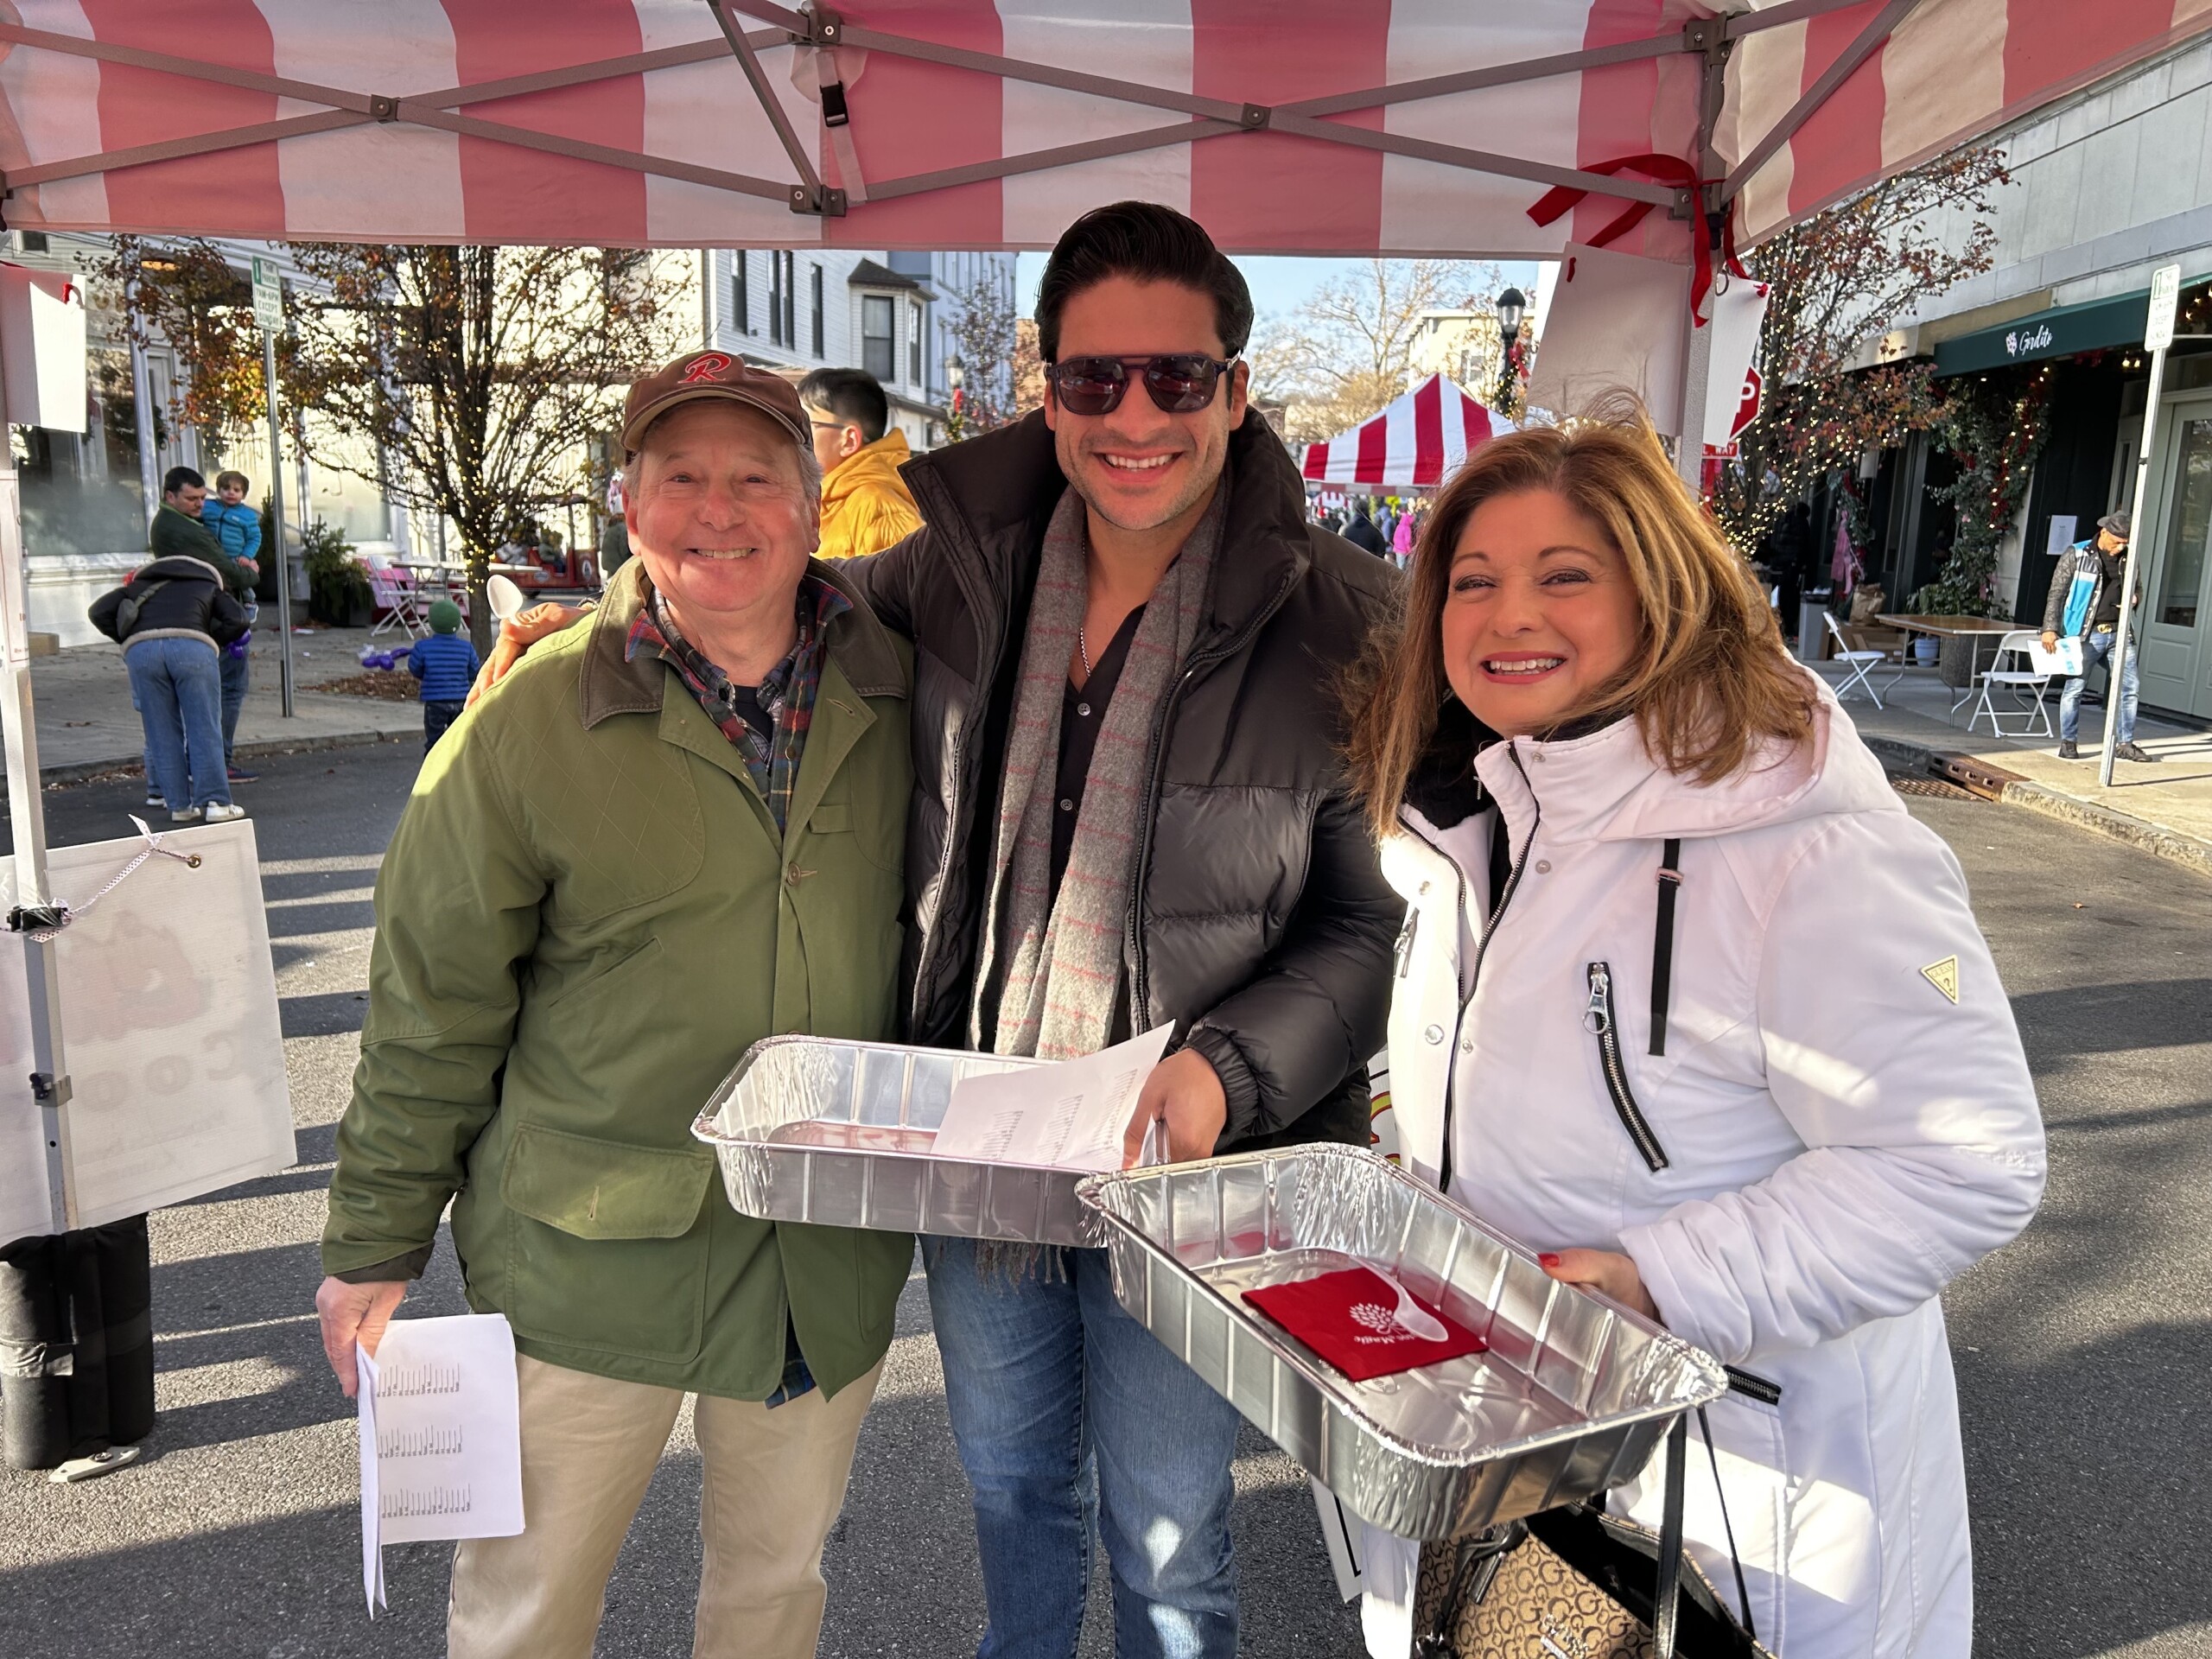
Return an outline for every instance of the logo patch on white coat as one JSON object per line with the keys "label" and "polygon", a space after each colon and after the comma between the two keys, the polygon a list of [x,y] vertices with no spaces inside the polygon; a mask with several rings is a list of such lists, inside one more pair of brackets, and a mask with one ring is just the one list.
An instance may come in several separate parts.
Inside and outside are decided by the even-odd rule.
{"label": "logo patch on white coat", "polygon": [[1959,1001],[1959,971],[1957,957],[1954,955],[1927,965],[1920,970],[1922,976],[1955,1006]]}

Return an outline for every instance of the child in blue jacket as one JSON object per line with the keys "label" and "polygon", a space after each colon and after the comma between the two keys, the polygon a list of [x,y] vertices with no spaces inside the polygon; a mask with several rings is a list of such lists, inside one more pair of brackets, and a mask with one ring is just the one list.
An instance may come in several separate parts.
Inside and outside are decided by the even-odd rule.
{"label": "child in blue jacket", "polygon": [[423,708],[426,754],[465,709],[468,690],[482,664],[472,643],[459,632],[462,619],[459,606],[449,599],[439,599],[429,607],[428,616],[433,633],[412,645],[408,657],[409,670],[422,682],[420,695]]}
{"label": "child in blue jacket", "polygon": [[251,484],[245,474],[234,471],[224,471],[217,476],[215,491],[205,498],[200,510],[201,522],[232,558],[257,563],[263,536],[261,514],[244,500]]}
{"label": "child in blue jacket", "polygon": [[249,650],[257,609],[254,595],[263,533],[260,513],[245,501],[251,482],[242,472],[225,471],[217,475],[214,491],[206,497],[200,507],[200,522],[238,567],[232,591],[247,613],[248,632],[223,651],[219,664],[222,699],[222,727],[226,768],[231,782],[251,782],[256,775],[238,769],[233,762],[235,733],[250,680]]}

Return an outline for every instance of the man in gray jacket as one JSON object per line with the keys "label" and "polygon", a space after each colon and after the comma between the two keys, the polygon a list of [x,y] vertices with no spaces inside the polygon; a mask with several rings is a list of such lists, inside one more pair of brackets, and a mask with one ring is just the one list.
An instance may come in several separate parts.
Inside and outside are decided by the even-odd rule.
{"label": "man in gray jacket", "polygon": [[90,607],[89,618],[98,630],[123,645],[125,664],[144,729],[149,791],[157,787],[175,823],[222,822],[245,815],[231,800],[223,748],[219,651],[246,633],[244,608],[226,589],[224,573],[200,557],[176,554],[157,557]]}
{"label": "man in gray jacket", "polygon": [[[2117,640],[2120,600],[2131,537],[2131,515],[2123,510],[2099,518],[2095,537],[2074,543],[2061,558],[2048,591],[2041,642],[2045,652],[2054,652],[2061,635],[2081,641],[2082,672],[2068,680],[2061,699],[2059,758],[2080,759],[2077,745],[2079,710],[2090,667],[2109,661]],[[2133,741],[2139,697],[2139,652],[2132,649],[2117,670],[2120,698],[2116,757],[2140,763],[2156,763],[2161,758],[2140,748]],[[2139,587],[2133,598],[2139,607],[2143,598]]]}

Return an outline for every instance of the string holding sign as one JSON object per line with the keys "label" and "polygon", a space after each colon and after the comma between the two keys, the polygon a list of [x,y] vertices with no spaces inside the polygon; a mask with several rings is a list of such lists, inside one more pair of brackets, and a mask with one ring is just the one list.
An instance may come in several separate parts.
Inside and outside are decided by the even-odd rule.
{"label": "string holding sign", "polygon": [[200,868],[203,861],[200,854],[179,852],[162,845],[166,837],[155,834],[143,819],[130,814],[146,845],[83,904],[75,906],[58,902],[46,906],[18,907],[10,912],[7,922],[10,931],[25,933],[35,942],[44,944],[56,938],[71,923],[91,910],[150,859],[158,856],[179,861],[192,868]]}

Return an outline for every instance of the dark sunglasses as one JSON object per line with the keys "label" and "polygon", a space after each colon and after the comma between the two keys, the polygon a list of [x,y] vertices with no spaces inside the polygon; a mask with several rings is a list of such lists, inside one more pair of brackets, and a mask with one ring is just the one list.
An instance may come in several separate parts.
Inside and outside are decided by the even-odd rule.
{"label": "dark sunglasses", "polygon": [[1147,393],[1160,410],[1173,414],[1194,412],[1211,404],[1221,375],[1231,367],[1233,359],[1217,360],[1201,353],[1172,353],[1137,357],[1092,356],[1071,358],[1054,363],[1046,371],[1061,405],[1070,412],[1084,416],[1104,416],[1117,408],[1130,384],[1132,370],[1140,370]]}

